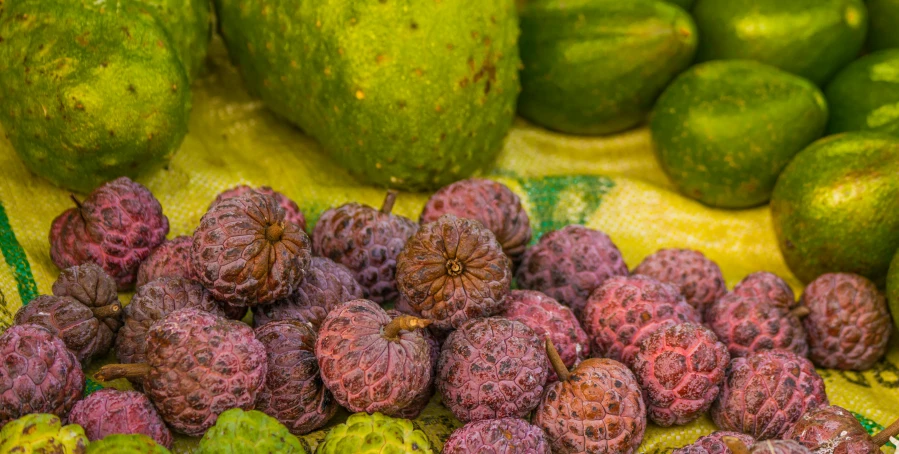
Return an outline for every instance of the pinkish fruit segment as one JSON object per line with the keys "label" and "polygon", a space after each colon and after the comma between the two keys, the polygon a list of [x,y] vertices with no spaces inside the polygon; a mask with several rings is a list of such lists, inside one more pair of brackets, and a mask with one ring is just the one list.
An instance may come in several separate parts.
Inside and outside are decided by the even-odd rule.
{"label": "pinkish fruit segment", "polygon": [[762,299],[766,299],[785,309],[791,309],[795,304],[795,296],[791,287],[781,278],[773,273],[761,271],[748,275],[735,286],[732,293],[747,297],[754,297]]}
{"label": "pinkish fruit segment", "polygon": [[164,242],[158,246],[140,266],[137,277],[136,287],[140,287],[151,281],[164,277],[193,279],[190,266],[190,249],[193,241],[192,237],[183,235]]}
{"label": "pinkish fruit segment", "polygon": [[633,270],[633,274],[650,276],[662,282],[670,283],[678,287],[688,302],[699,311],[701,316],[708,306],[726,293],[726,288],[724,279],[720,269],[716,263],[704,256],[701,252],[687,249],[663,249],[647,257]]}
{"label": "pinkish fruit segment", "polygon": [[81,425],[90,441],[97,441],[114,434],[141,434],[150,437],[157,443],[167,448],[172,448],[173,437],[170,431],[150,401],[144,394],[134,391],[121,391],[110,388],[98,390],[80,401],[76,403],[69,415],[69,423]]}
{"label": "pinkish fruit segment", "polygon": [[488,453],[521,454],[550,454],[551,450],[542,430],[522,419],[510,418],[491,419],[471,422],[453,432],[443,447],[443,454],[465,454]]}

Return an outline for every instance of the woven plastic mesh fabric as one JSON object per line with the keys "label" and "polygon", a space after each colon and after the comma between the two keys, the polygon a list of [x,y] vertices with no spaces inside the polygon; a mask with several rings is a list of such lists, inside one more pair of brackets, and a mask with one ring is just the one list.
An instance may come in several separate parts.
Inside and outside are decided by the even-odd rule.
{"label": "woven plastic mesh fabric", "polygon": [[[522,197],[537,234],[577,222],[606,232],[619,247],[631,269],[646,256],[663,247],[697,248],[720,264],[730,288],[748,273],[764,269],[786,277],[798,293],[802,285],[790,274],[778,251],[767,207],[740,211],[712,210],[675,193],[653,157],[648,131],[639,129],[612,137],[586,138],[557,135],[517,122],[495,167],[484,174],[505,183]],[[270,185],[298,202],[312,226],[324,209],[353,200],[379,207],[384,190],[360,185],[327,158],[307,136],[274,116],[247,94],[219,43],[215,43],[206,73],[194,85],[190,133],[168,168],[140,180],[160,201],[171,224],[170,237],[192,233],[204,211],[218,193],[237,184]],[[68,193],[29,173],[0,133],[0,252],[0,329],[5,328],[20,305],[49,290],[59,270],[51,263],[47,237],[52,219],[71,205]],[[893,342],[887,359],[868,372],[822,371],[832,403],[849,408],[873,432],[899,416],[899,343]],[[715,429],[709,418],[703,418],[687,426],[664,429],[650,425],[640,452],[665,453]],[[458,422],[435,399],[416,422],[439,448]],[[428,194],[400,194],[394,212],[416,219]],[[174,452],[189,452],[197,441],[180,437]],[[302,438],[311,449],[324,435],[323,430]],[[341,413],[333,422],[339,422],[347,416]]]}

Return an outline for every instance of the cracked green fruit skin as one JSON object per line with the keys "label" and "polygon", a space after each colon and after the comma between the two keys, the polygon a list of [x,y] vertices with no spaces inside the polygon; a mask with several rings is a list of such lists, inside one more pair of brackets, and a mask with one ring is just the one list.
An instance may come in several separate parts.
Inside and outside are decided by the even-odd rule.
{"label": "cracked green fruit skin", "polygon": [[561,132],[586,135],[615,133],[635,126],[644,121],[658,95],[675,76],[691,64],[697,45],[696,27],[688,14],[676,6],[654,0],[532,0],[525,3],[521,11],[521,30],[520,46],[523,69],[521,73],[522,93],[519,99],[519,113],[536,124]]}
{"label": "cracked green fruit skin", "polygon": [[274,418],[256,410],[246,411],[236,408],[224,412],[218,418],[215,425],[207,431],[199,443],[198,454],[243,454],[264,453],[307,454],[298,438],[289,432],[287,428]]}
{"label": "cracked green fruit skin", "polygon": [[867,36],[867,48],[872,51],[893,48],[899,48],[899,33],[895,33],[899,27],[899,0],[867,0],[866,3],[869,15],[869,28]]}
{"label": "cracked green fruit skin", "polygon": [[852,131],[877,131],[899,136],[899,49],[876,52],[863,57],[852,63],[838,73],[825,89],[825,95],[831,110],[831,114],[828,125],[828,134]]}
{"label": "cracked green fruit skin", "polygon": [[92,442],[88,446],[86,454],[170,454],[170,451],[164,447],[159,445],[151,438],[145,435],[136,434],[132,435],[115,434],[107,436],[101,440]]}
{"label": "cracked green fruit skin", "polygon": [[745,208],[768,202],[778,176],[794,155],[821,135],[827,123],[827,107],[822,93],[809,81],[767,65],[756,62],[735,60],[709,62],[691,67],[672,82],[659,99],[651,116],[650,125],[656,153],[662,167],[683,194],[711,206],[725,208]]}
{"label": "cracked green fruit skin", "polygon": [[6,3],[0,13],[0,91],[4,97],[0,113],[0,121],[16,152],[31,171],[66,189],[87,192],[102,183],[120,176],[135,177],[164,165],[179,146],[187,130],[190,96],[187,76],[168,35],[149,11],[126,0],[109,0],[97,3],[92,0],[20,0]]}
{"label": "cracked green fruit skin", "polygon": [[784,171],[777,182],[771,202],[772,217],[780,248],[789,267],[800,280],[808,282],[827,272],[849,272],[863,275],[882,287],[894,252],[899,248],[899,176],[899,139],[882,133],[866,132],[850,132],[823,138],[799,153]]}
{"label": "cracked green fruit skin", "polygon": [[89,442],[81,427],[75,424],[63,426],[58,416],[47,414],[30,414],[5,424],[0,432],[0,453],[45,454],[84,454]]}
{"label": "cracked green fruit skin", "polygon": [[514,116],[519,85],[518,22],[513,0],[420,1],[416,0],[367,1],[319,0],[215,0],[221,31],[233,61],[238,65],[249,89],[260,97],[270,109],[302,128],[322,145],[323,149],[354,175],[370,183],[410,190],[433,189],[466,177],[495,160]]}
{"label": "cracked green fruit skin", "polygon": [[824,84],[841,68],[856,58],[864,42],[868,24],[867,10],[861,0],[697,0],[691,12],[697,24],[701,38],[697,55],[698,61],[726,59],[750,59],[766,63],[807,78],[820,85]]}
{"label": "cracked green fruit skin", "polygon": [[421,430],[415,429],[411,421],[404,419],[388,417],[380,413],[375,413],[371,415],[364,413],[357,413],[350,416],[346,423],[333,427],[316,450],[316,454],[434,454],[426,435]]}
{"label": "cracked green fruit skin", "polygon": [[157,16],[166,28],[172,41],[176,46],[184,67],[188,74],[189,79],[193,80],[198,74],[204,63],[212,33],[213,14],[211,0],[136,0],[155,9]]}

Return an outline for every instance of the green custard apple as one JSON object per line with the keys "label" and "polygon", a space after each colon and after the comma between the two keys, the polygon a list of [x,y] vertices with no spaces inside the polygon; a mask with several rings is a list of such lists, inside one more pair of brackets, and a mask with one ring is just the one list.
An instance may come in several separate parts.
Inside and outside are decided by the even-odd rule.
{"label": "green custard apple", "polygon": [[807,78],[820,85],[825,83],[841,68],[856,58],[864,43],[868,24],[867,10],[862,0],[697,0],[691,11],[699,29],[700,39],[698,61],[725,59],[754,59]]}
{"label": "green custard apple", "polygon": [[828,127],[828,133],[833,134],[841,132],[870,130],[883,132],[899,137],[899,49],[889,49],[867,55],[850,64],[839,72],[824,90],[831,111]]}
{"label": "green custard apple", "polygon": [[201,440],[197,452],[201,454],[242,454],[265,453],[306,454],[305,449],[297,437],[290,433],[288,429],[276,419],[256,410],[246,411],[236,408],[224,412],[218,418],[215,425],[207,431]]}
{"label": "green custard apple", "polygon": [[157,444],[153,439],[145,435],[139,434],[132,434],[130,435],[120,434],[105,436],[102,440],[91,442],[88,446],[86,454],[170,454],[169,450],[162,446]]}
{"label": "green custard apple", "polygon": [[669,82],[692,62],[697,44],[696,29],[690,16],[679,7],[654,0],[532,0],[525,3],[520,12],[522,32],[520,46],[523,69],[521,73],[522,92],[519,101],[519,113],[535,123],[557,131],[576,134],[610,134],[630,128],[642,122],[651,109],[655,100]]}
{"label": "green custard apple", "polygon": [[742,208],[759,205],[768,201],[778,176],[794,155],[821,135],[826,125],[828,112],[823,94],[809,81],[765,64],[743,60],[709,62],[691,67],[672,82],[657,101],[650,120],[650,126],[657,156],[663,168],[683,194],[715,207]]}
{"label": "green custard apple", "polygon": [[193,80],[198,74],[205,60],[209,43],[212,36],[213,14],[211,0],[136,0],[148,6],[155,7],[157,16],[168,31],[172,41],[176,47],[184,67],[188,74],[189,79]]}
{"label": "green custard apple", "polygon": [[778,180],[771,201],[772,217],[780,248],[789,267],[800,280],[808,282],[826,272],[848,272],[862,275],[880,285],[884,283],[891,260],[899,245],[899,169],[899,139],[882,133],[866,132],[850,132],[823,138],[801,151],[785,169]]}
{"label": "green custard apple", "polygon": [[866,3],[869,15],[869,28],[867,38],[867,48],[872,51],[891,48],[899,48],[899,33],[896,32],[899,27],[899,0],[867,0]]}
{"label": "green custard apple", "polygon": [[80,425],[69,425],[63,426],[58,416],[38,413],[27,415],[6,424],[0,431],[0,453],[47,454],[85,454],[89,441]]}
{"label": "green custard apple", "polygon": [[221,31],[233,61],[237,64],[250,90],[262,98],[269,108],[294,123],[320,142],[324,149],[353,174],[373,184],[413,190],[433,189],[463,178],[491,162],[498,153],[515,114],[515,101],[519,91],[516,5],[513,0],[467,0],[443,1],[395,0],[385,1],[299,0],[215,0]]}
{"label": "green custard apple", "polygon": [[420,454],[431,454],[435,453],[423,431],[414,428],[412,422],[406,419],[392,418],[377,412],[373,414],[359,413],[351,415],[345,423],[332,428],[316,450],[316,454]]}
{"label": "green custard apple", "polygon": [[81,192],[87,192],[102,183],[120,176],[134,177],[163,165],[177,149],[186,133],[190,101],[189,82],[177,52],[167,33],[149,10],[128,0],[19,0],[5,3],[0,12],[0,91],[3,95],[0,123],[17,153],[31,171],[62,187]]}

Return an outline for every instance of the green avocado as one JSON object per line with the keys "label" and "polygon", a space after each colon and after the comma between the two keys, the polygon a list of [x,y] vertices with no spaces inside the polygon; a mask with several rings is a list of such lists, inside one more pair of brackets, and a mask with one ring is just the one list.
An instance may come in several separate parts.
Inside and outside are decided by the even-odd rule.
{"label": "green avocado", "polygon": [[262,412],[254,410],[247,411],[237,408],[224,411],[218,418],[214,426],[206,432],[200,442],[197,450],[197,454],[254,454],[259,453],[298,454],[307,454],[298,438],[276,419]]}
{"label": "green avocado", "polygon": [[828,81],[833,74],[857,56],[864,42],[868,23],[865,5],[861,0],[697,0],[692,10],[701,38],[697,55],[699,61],[726,59],[751,59],[766,63],[807,78],[820,85]]}
{"label": "green avocado", "polygon": [[520,48],[523,67],[521,74],[522,91],[519,101],[519,113],[535,123],[557,131],[576,134],[610,134],[630,128],[644,121],[655,100],[672,78],[690,65],[697,46],[696,29],[690,16],[678,7],[654,0],[531,0],[522,7]]}
{"label": "green avocado", "polygon": [[891,315],[895,326],[899,329],[899,251],[897,251],[893,258],[889,267],[886,279],[886,295]]}
{"label": "green avocado", "polygon": [[659,98],[650,119],[650,128],[660,164],[681,192],[708,205],[725,208],[745,208],[765,203],[769,198],[778,176],[794,155],[822,134],[827,120],[827,105],[821,92],[809,81],[762,63],[742,60],[708,62],[690,68],[674,80]]}
{"label": "green avocado", "polygon": [[30,170],[58,185],[75,191],[86,192],[104,182],[120,176],[134,177],[163,165],[177,149],[186,133],[190,102],[189,82],[185,71],[167,34],[151,13],[127,0],[17,0],[0,7],[0,91],[3,95],[3,107],[0,111],[0,122],[15,150]]}
{"label": "green avocado", "polygon": [[780,175],[771,200],[772,217],[780,248],[789,267],[798,278],[806,283],[827,272],[849,272],[863,275],[882,286],[894,253],[899,247],[899,168],[899,139],[882,133],[866,132],[850,132],[823,138],[800,152]]}
{"label": "green avocado", "polygon": [[141,3],[156,8],[156,14],[167,30],[173,43],[177,47],[179,55],[190,79],[193,80],[198,74],[204,63],[212,33],[213,14],[211,0],[136,0]]}
{"label": "green avocado", "polygon": [[899,0],[867,0],[866,4],[869,15],[869,28],[867,38],[867,46],[869,50],[873,51],[890,48],[899,48],[899,7]]}
{"label": "green avocado", "polygon": [[890,49],[870,54],[852,63],[838,73],[825,89],[825,95],[831,110],[831,116],[828,125],[828,132],[832,134],[841,132],[866,130],[879,131],[899,136],[899,49]]}
{"label": "green avocado", "polygon": [[91,442],[88,447],[86,454],[170,454],[169,450],[158,444],[151,438],[145,435],[139,434],[115,434],[107,436],[101,440]]}
{"label": "green avocado", "polygon": [[519,88],[518,20],[513,0],[466,0],[444,1],[397,0],[367,1],[323,0],[215,0],[221,31],[233,61],[238,65],[248,87],[271,109],[303,129],[350,172],[369,183],[411,190],[430,190],[466,177],[494,160],[513,121]]}

